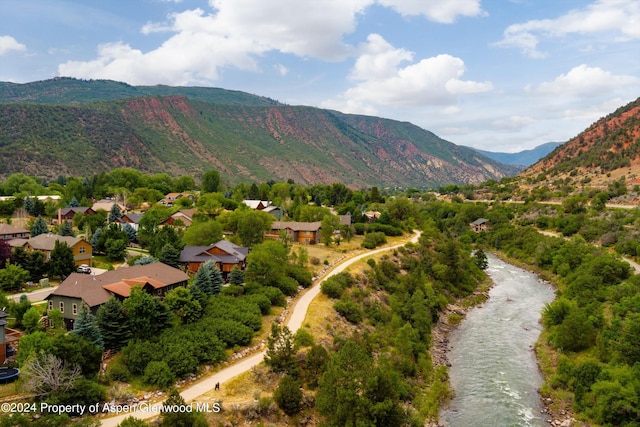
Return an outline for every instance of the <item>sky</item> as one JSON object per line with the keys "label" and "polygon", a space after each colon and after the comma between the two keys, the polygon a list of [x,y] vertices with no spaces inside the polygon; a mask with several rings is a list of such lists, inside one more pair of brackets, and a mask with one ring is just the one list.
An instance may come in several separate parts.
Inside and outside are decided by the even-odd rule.
{"label": "sky", "polygon": [[0,81],[23,83],[65,76],[86,79],[110,79],[137,85],[209,86],[242,91],[269,97],[290,105],[306,105],[411,122],[453,143],[496,152],[518,152],[548,142],[565,142],[587,128],[590,124],[640,96],[640,0],[117,0],[0,0]]}

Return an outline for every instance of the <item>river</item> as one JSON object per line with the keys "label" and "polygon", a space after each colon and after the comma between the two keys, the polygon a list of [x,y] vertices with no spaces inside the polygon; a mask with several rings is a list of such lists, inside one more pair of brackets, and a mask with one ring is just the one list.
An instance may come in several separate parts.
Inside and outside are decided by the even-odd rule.
{"label": "river", "polygon": [[440,423],[448,427],[489,426],[530,426],[541,427],[547,425],[541,413],[542,405],[537,391],[542,382],[533,347],[539,336],[542,326],[539,322],[541,312],[545,304],[554,300],[554,291],[551,285],[543,282],[534,274],[504,262],[492,254],[488,254],[489,265],[487,272],[494,284],[489,293],[489,299],[483,304],[470,310],[460,325],[449,337],[451,349],[448,353],[451,383],[456,395],[441,414]]}

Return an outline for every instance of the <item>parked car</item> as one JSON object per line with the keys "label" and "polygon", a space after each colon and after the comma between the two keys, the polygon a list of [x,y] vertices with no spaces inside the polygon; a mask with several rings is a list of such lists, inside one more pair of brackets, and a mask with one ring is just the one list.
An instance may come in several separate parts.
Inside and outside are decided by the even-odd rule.
{"label": "parked car", "polygon": [[78,273],[91,274],[91,269],[88,265],[84,264],[83,264],[79,266],[77,270]]}

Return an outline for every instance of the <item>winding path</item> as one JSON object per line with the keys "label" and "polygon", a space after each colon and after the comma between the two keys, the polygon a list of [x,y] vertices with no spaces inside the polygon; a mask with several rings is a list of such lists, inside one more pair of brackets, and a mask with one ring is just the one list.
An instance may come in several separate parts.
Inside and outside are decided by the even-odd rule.
{"label": "winding path", "polygon": [[[303,323],[310,304],[320,292],[320,286],[323,281],[332,276],[344,271],[349,266],[367,257],[403,246],[406,242],[369,251],[348,259],[337,265],[311,287],[299,294],[291,308],[291,313],[285,325],[294,333],[300,328]],[[192,402],[200,396],[214,389],[217,383],[221,384],[249,370],[263,361],[265,351],[264,350],[245,358],[209,376],[205,379],[184,389],[180,394],[187,403]],[[141,419],[147,419],[160,415],[155,411],[148,411],[136,410],[112,417],[102,419],[100,424],[104,427],[115,427],[126,418],[130,416]],[[417,231],[410,241],[414,243],[418,241],[421,233]],[[154,402],[155,405],[162,402]]]}

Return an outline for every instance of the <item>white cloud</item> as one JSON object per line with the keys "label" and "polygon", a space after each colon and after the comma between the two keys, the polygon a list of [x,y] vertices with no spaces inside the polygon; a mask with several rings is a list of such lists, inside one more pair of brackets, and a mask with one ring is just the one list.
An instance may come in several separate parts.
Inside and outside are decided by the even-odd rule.
{"label": "white cloud", "polygon": [[458,16],[478,16],[484,14],[480,5],[480,0],[378,0],[378,4],[392,8],[404,16],[423,15],[430,20],[443,23],[453,23]]}
{"label": "white cloud", "polygon": [[209,81],[219,78],[222,67],[233,67],[244,70],[258,70],[257,57],[271,51],[277,51],[304,57],[313,57],[331,61],[341,60],[351,53],[352,47],[343,43],[343,37],[355,30],[357,16],[374,0],[330,0],[319,2],[301,2],[297,0],[236,0],[230,1],[210,0],[211,13],[198,9],[171,14],[166,22],[146,24],[141,30],[143,34],[166,32],[172,34],[160,47],[145,53],[121,42],[105,44],[99,47],[98,57],[90,61],[70,61],[59,66],[59,74],[77,77],[96,78],[116,78],[133,84],[154,83],[183,84],[190,82]]}
{"label": "white cloud", "polygon": [[563,95],[590,96],[609,93],[620,90],[624,90],[625,86],[639,83],[640,79],[633,76],[615,75],[598,67],[592,67],[582,64],[559,76],[551,82],[544,82],[533,88],[528,88],[528,90],[538,94],[549,95]]}
{"label": "white cloud", "polygon": [[509,131],[520,130],[535,122],[533,118],[525,116],[513,115],[505,119],[500,119],[492,121],[492,127],[497,130],[502,130]]}
{"label": "white cloud", "polygon": [[24,44],[20,43],[14,38],[10,36],[0,36],[0,56],[10,51],[22,51],[26,50],[26,46]]}
{"label": "white cloud", "polygon": [[374,105],[398,107],[411,106],[442,105],[446,106],[455,104],[459,95],[479,93],[491,90],[493,85],[489,82],[464,81],[460,79],[465,71],[464,62],[459,58],[444,54],[422,60],[402,66],[406,62],[412,62],[414,54],[403,49],[396,49],[379,35],[371,34],[363,47],[350,76],[352,80],[359,81],[356,85],[347,90],[337,99],[328,101],[323,105],[333,108],[341,107],[343,111],[364,113],[363,109],[374,110]]}
{"label": "white cloud", "polygon": [[571,34],[581,34],[610,33],[615,36],[610,39],[616,41],[640,39],[640,3],[636,0],[599,0],[581,9],[571,10],[566,14],[555,19],[532,20],[527,22],[510,25],[504,32],[504,39],[493,44],[497,46],[519,48],[525,54],[534,58],[545,57],[545,53],[538,50],[538,45],[543,38],[556,38]]}
{"label": "white cloud", "polygon": [[278,65],[274,65],[274,69],[283,77],[287,75],[289,71],[287,67],[281,64],[276,64]]}

